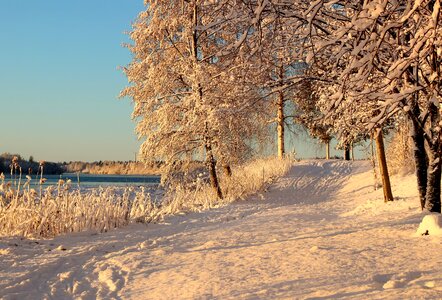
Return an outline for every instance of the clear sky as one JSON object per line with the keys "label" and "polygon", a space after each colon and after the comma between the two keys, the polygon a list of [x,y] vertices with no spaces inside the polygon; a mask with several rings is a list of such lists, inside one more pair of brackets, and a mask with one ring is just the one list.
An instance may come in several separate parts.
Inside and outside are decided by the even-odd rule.
{"label": "clear sky", "polygon": [[105,160],[132,160],[139,146],[134,131],[135,124],[130,117],[132,107],[129,99],[121,100],[117,98],[119,92],[128,82],[118,66],[125,66],[131,59],[130,52],[121,45],[129,40],[125,33],[131,29],[131,23],[143,8],[143,0],[77,0],[73,1],[55,0],[0,0],[0,153],[9,152],[22,154],[25,159],[32,155],[37,159],[56,161],[82,160],[86,161]]}

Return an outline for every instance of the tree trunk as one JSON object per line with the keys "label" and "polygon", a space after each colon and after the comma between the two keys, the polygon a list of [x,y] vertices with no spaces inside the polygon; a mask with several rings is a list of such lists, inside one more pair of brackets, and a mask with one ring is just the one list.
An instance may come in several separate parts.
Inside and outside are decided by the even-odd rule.
{"label": "tree trunk", "polygon": [[344,148],[344,160],[348,160],[346,161],[350,160],[350,150],[348,145],[345,145]]}
{"label": "tree trunk", "polygon": [[430,127],[431,136],[428,143],[428,159],[427,184],[426,194],[425,209],[431,212],[436,212],[441,213],[441,201],[440,197],[441,191],[441,149],[440,134],[436,128],[439,126],[440,118],[440,113],[438,107],[432,103],[429,108],[430,118],[431,123]]}
{"label": "tree trunk", "polygon": [[372,132],[371,136],[371,140],[370,144],[371,148],[371,162],[373,170],[374,182],[374,190],[377,190],[378,188],[378,179],[376,167],[376,163],[374,147],[374,135]]}
{"label": "tree trunk", "polygon": [[279,158],[283,158],[285,153],[284,136],[284,118],[285,120],[284,111],[284,95],[282,91],[280,91],[279,93],[278,91],[277,112],[277,124],[278,144],[278,156]]}
{"label": "tree trunk", "polygon": [[279,158],[283,158],[285,153],[284,136],[284,103],[282,93],[280,93],[277,105],[278,105],[277,127],[278,137],[278,156]]}
{"label": "tree trunk", "polygon": [[380,129],[376,136],[376,148],[378,157],[378,161],[380,173],[382,179],[384,198],[384,202],[393,201],[393,198],[389,176],[388,169],[386,161],[385,150],[383,139],[382,129],[381,131]]}
{"label": "tree trunk", "polygon": [[354,148],[353,141],[350,145],[351,155],[351,159],[353,162],[355,158],[354,157]]}
{"label": "tree trunk", "polygon": [[440,158],[437,153],[434,149],[429,149],[429,163],[427,175],[427,185],[425,203],[424,208],[430,212],[434,212],[441,213],[441,162]]}
{"label": "tree trunk", "polygon": [[[191,47],[193,58],[194,56],[195,61],[198,61],[198,38],[197,34],[198,18],[199,16],[198,11],[198,7],[196,2],[194,2],[192,18],[192,20],[194,27],[192,34],[192,49]],[[184,10],[184,5],[183,8]]]}
{"label": "tree trunk", "polygon": [[[410,133],[413,144],[413,154],[415,162],[415,165],[419,196],[420,200],[421,208],[424,209],[426,200],[427,182],[427,178],[428,158],[425,149],[424,136],[424,132],[418,121],[416,117],[410,116],[411,124]],[[415,116],[419,116],[420,110],[416,103],[412,108],[412,114]]]}
{"label": "tree trunk", "polygon": [[[413,154],[415,161],[415,170],[417,179],[418,189],[421,207],[422,211],[424,209],[426,201],[428,162],[428,158],[425,147],[425,139],[424,124],[422,124],[420,118],[421,114],[421,110],[419,106],[419,94],[417,91],[413,97],[409,99],[410,103],[410,109],[408,112],[408,116],[411,121],[410,135],[413,142]],[[417,88],[419,81],[418,63],[413,67],[408,67],[414,69],[408,74],[412,74],[415,76],[409,76],[409,81],[415,84]],[[407,34],[405,39],[409,40],[409,34]]]}
{"label": "tree trunk", "polygon": [[[204,145],[206,153],[206,162],[209,173],[210,183],[212,187],[216,193],[219,199],[223,199],[223,196],[216,171],[216,163],[215,159],[213,155],[211,142],[209,136],[208,124],[206,120],[205,125],[205,130]],[[191,44],[192,42],[192,54],[196,62],[198,61],[198,37],[196,28],[198,25],[199,14],[198,13],[198,7],[196,2],[194,2],[192,18],[192,22],[194,23],[194,31],[193,29]],[[197,93],[198,98],[200,102],[202,102],[203,94],[201,84],[198,84]]]}
{"label": "tree trunk", "polygon": [[216,170],[216,162],[213,155],[212,150],[210,143],[207,140],[205,145],[206,155],[206,161],[209,172],[210,183],[216,194],[219,199],[223,199],[223,195],[220,186]]}
{"label": "tree trunk", "polygon": [[326,147],[326,159],[329,160],[330,158],[330,141],[326,141],[325,145]]}
{"label": "tree trunk", "polygon": [[[441,155],[442,149],[440,128],[441,120],[440,107],[439,102],[433,101],[431,98],[428,110],[430,119],[430,135],[428,141],[428,157],[429,161],[427,175],[427,184],[425,209],[431,212],[441,213]],[[441,74],[440,61],[433,45],[431,59],[431,67],[432,71],[437,73],[440,79]],[[432,95],[429,96],[437,99],[438,95],[437,91],[440,84],[434,81],[431,85],[432,91]]]}

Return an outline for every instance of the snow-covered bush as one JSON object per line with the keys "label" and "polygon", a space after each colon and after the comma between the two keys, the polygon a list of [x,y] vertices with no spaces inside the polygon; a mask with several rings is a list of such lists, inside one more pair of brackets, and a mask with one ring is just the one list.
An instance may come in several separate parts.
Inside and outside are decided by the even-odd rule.
{"label": "snow-covered bush", "polygon": [[403,175],[412,173],[415,171],[415,167],[410,138],[408,133],[405,128],[400,128],[400,130],[396,131],[391,140],[387,148],[387,161],[389,170],[392,175],[397,174]]}

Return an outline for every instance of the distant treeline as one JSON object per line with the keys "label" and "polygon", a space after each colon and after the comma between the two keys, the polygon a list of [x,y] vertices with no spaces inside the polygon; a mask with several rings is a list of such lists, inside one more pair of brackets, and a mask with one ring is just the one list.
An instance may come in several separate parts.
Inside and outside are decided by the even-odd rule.
{"label": "distant treeline", "polygon": [[[36,174],[39,170],[39,162],[35,162],[31,156],[28,160],[23,159],[20,155],[14,154],[5,153],[0,155],[0,173],[9,174],[11,171],[11,166],[13,158],[17,156],[18,164],[22,171],[22,174]],[[62,164],[51,162],[45,162],[43,168],[43,173],[50,175],[56,175],[64,173],[65,169]],[[16,171],[19,172],[19,170]]]}
{"label": "distant treeline", "polygon": [[[76,173],[76,172],[92,174],[109,174],[130,175],[153,174],[159,174],[160,170],[161,162],[144,163],[140,162],[126,161],[99,161],[97,162],[66,162],[60,163],[48,162],[44,162],[43,173],[49,175],[56,175],[64,173]],[[18,164],[22,170],[22,174],[36,174],[39,170],[39,166],[40,162],[34,160],[32,156],[27,160],[20,155],[16,154],[4,153],[0,155],[0,173],[9,174],[11,170],[12,161],[15,156],[18,160]]]}
{"label": "distant treeline", "polygon": [[125,175],[158,174],[161,172],[159,170],[162,163],[158,162],[145,163],[130,161],[100,161],[91,163],[85,162],[73,162],[65,163],[64,166],[66,172],[71,173],[77,172],[93,174],[113,174]]}

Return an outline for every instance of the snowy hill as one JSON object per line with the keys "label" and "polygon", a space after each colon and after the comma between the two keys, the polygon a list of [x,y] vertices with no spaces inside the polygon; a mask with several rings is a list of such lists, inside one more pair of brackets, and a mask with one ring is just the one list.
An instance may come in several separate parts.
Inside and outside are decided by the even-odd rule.
{"label": "snowy hill", "polygon": [[319,161],[304,161],[296,164],[286,176],[278,180],[264,193],[247,200],[206,212],[171,217],[164,224],[134,225],[103,234],[84,233],[47,240],[0,239],[0,299],[70,298],[173,299],[322,299],[338,298],[359,299],[442,299],[441,237],[415,235],[423,216],[420,211],[414,176],[392,178],[393,192],[398,200],[384,205],[381,190],[373,191],[372,170],[367,162]]}

